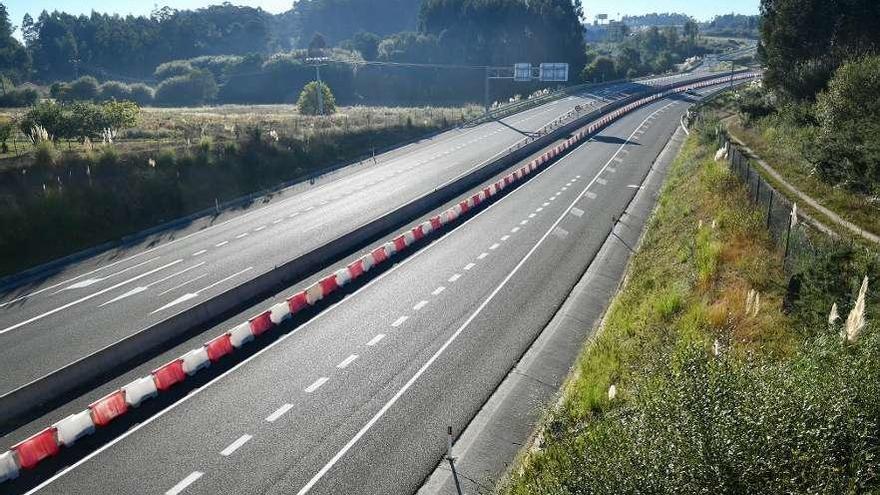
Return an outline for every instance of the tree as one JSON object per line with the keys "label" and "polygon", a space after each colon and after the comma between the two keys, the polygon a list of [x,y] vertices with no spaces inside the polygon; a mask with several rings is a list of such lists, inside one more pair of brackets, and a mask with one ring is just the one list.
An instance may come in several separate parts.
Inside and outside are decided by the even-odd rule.
{"label": "tree", "polygon": [[10,21],[6,7],[0,2],[0,74],[7,77],[16,83],[24,80],[29,76],[31,65],[31,59],[26,49],[12,35],[13,31],[13,27]]}
{"label": "tree", "polygon": [[880,3],[875,0],[853,0],[830,2],[826,0],[761,0],[761,55],[766,66],[765,81],[768,86],[779,91],[782,95],[798,100],[813,100],[818,93],[825,88],[835,69],[846,61],[866,54],[877,53],[880,48],[880,31],[877,27],[877,21],[880,17]]}
{"label": "tree", "polygon": [[611,58],[604,56],[599,56],[591,64],[585,67],[581,76],[584,81],[600,82],[609,81],[615,79],[617,73],[614,62]]}
{"label": "tree", "polygon": [[154,89],[142,83],[136,83],[129,86],[131,100],[141,106],[152,105],[154,98]]}
{"label": "tree", "polygon": [[360,31],[352,37],[351,47],[361,53],[361,56],[366,60],[376,60],[378,53],[378,46],[382,39],[377,34],[361,31]]}
{"label": "tree", "polygon": [[116,100],[122,101],[125,100],[131,100],[132,97],[131,92],[131,88],[127,85],[118,81],[108,81],[101,84],[99,88],[99,99],[103,101]]}
{"label": "tree", "polygon": [[683,26],[683,33],[685,37],[688,41],[688,44],[692,47],[696,44],[696,40],[699,34],[699,26],[693,19],[689,19]]}
{"label": "tree", "polygon": [[320,91],[324,115],[329,115],[335,113],[336,109],[336,104],[335,99],[328,85],[323,82],[312,81],[305,85],[299,97],[297,104],[300,113],[306,115],[319,115],[318,102],[318,91]]}
{"label": "tree", "polygon": [[160,64],[155,70],[153,74],[155,78],[161,82],[172,77],[183,76],[189,75],[194,69],[189,61],[181,60],[176,60]]}
{"label": "tree", "polygon": [[818,95],[816,107],[820,130],[818,142],[819,156],[817,169],[824,178],[834,183],[844,182],[852,189],[868,193],[880,193],[880,104],[880,56],[874,55],[847,63],[838,69],[828,85],[828,89]]}

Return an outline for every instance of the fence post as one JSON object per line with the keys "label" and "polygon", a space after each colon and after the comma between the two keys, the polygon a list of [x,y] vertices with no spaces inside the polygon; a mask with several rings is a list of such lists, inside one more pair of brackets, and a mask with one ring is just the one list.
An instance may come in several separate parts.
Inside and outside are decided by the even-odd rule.
{"label": "fence post", "polygon": [[761,180],[760,176],[757,176],[756,184],[755,203],[759,205],[760,194],[761,184]]}
{"label": "fence post", "polygon": [[770,189],[770,194],[768,203],[767,218],[767,229],[770,230],[771,226],[772,211],[772,207],[774,195],[773,189],[771,187]]}

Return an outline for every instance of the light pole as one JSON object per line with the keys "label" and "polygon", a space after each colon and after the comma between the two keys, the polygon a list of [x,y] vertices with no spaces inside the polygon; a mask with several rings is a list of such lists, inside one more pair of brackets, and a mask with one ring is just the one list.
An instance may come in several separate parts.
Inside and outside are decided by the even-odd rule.
{"label": "light pole", "polygon": [[327,64],[321,63],[329,61],[329,58],[325,57],[310,57],[305,59],[307,63],[313,63],[316,70],[316,80],[317,84],[316,91],[317,106],[318,114],[324,116],[323,103],[323,95],[322,84],[320,74],[320,67]]}

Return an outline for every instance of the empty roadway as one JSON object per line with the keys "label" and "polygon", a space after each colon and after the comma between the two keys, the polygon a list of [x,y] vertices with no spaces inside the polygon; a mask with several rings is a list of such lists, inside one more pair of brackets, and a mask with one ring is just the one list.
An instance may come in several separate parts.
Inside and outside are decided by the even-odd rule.
{"label": "empty roadway", "polygon": [[46,482],[42,493],[413,493],[433,469],[445,449],[445,426],[462,429],[544,326],[583,271],[636,190],[688,104],[677,98],[660,100],[618,120],[582,146],[455,229],[213,381]]}

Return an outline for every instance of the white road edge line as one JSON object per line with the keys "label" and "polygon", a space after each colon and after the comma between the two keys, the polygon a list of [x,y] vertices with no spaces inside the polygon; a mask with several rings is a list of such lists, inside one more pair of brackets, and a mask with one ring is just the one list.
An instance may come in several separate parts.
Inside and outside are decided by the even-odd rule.
{"label": "white road edge line", "polygon": [[[311,478],[309,482],[298,491],[296,495],[305,495],[373,426],[412,386],[445,351],[494,298],[509,281],[531,257],[567,215],[569,211],[610,163],[610,159],[562,214],[513,269],[468,318],[419,369],[403,386],[337,453]],[[620,147],[614,156],[633,138],[634,131]],[[574,154],[569,152],[561,161]],[[676,104],[673,102],[663,108]]]}
{"label": "white road edge line", "polygon": [[244,434],[224,449],[221,453],[222,456],[227,457],[229,456],[250,440],[252,439],[252,436],[248,434]]}
{"label": "white road edge line", "polygon": [[[510,194],[504,196],[461,224],[458,228],[448,231],[436,241],[417,251],[410,256],[366,284],[344,299],[335,303],[314,317],[247,358],[169,406],[131,428],[73,464],[66,467],[24,494],[32,495],[103,452],[195,397],[214,384],[285,341],[289,338],[318,321],[338,306],[348,301],[352,301],[358,294],[376,284],[392,273],[412,262],[432,249],[442,244],[443,240],[450,236],[460,228],[479,218],[511,198],[516,197],[516,193],[523,190],[519,187]],[[539,172],[533,177],[539,177],[552,168],[552,166]],[[573,154],[566,154],[557,164]]]}

